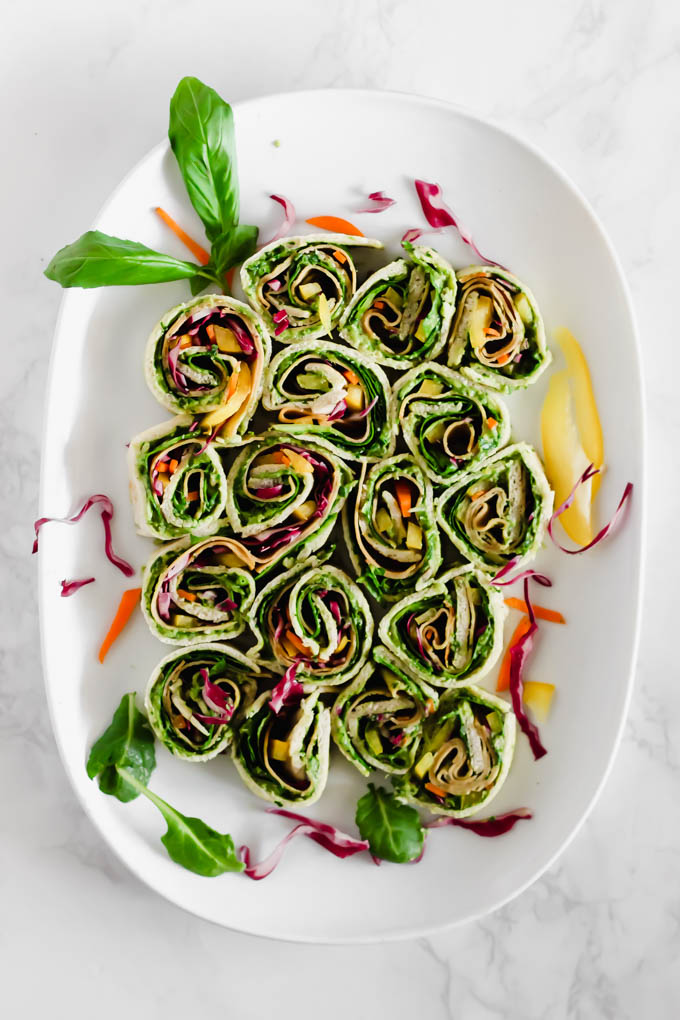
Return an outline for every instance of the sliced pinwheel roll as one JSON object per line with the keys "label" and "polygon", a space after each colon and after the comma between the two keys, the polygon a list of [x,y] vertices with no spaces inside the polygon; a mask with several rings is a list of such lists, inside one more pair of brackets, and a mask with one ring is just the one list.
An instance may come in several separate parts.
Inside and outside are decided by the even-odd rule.
{"label": "sliced pinwheel roll", "polygon": [[379,601],[394,601],[424,585],[435,576],[441,564],[441,545],[433,505],[432,485],[411,455],[402,454],[375,465],[368,470],[366,464],[362,465],[358,486],[351,492],[343,510],[343,528],[352,563],[360,581]]}
{"label": "sliced pinwheel roll", "polygon": [[316,558],[309,563],[301,563],[272,580],[258,595],[252,607],[252,628],[258,638],[252,653],[282,670],[294,665],[296,680],[303,685],[329,687],[343,684],[356,675],[365,663],[370,650],[373,633],[373,619],[368,603],[355,583],[339,568],[323,564]]}
{"label": "sliced pinwheel roll", "polygon": [[407,775],[396,778],[394,784],[396,794],[401,799],[429,809],[432,813],[460,817],[470,816],[487,807],[500,790],[507,777],[513,758],[516,734],[516,719],[507,703],[478,687],[468,686],[447,692],[440,701],[436,712],[424,721],[422,742],[418,750],[417,760]]}
{"label": "sliced pinwheel roll", "polygon": [[270,435],[248,445],[236,457],[229,472],[226,505],[227,520],[244,545],[261,564],[268,567],[281,560],[285,566],[291,566],[293,549],[297,561],[322,546],[330,533],[353,483],[353,476],[348,466],[335,454],[324,448],[306,442],[304,446],[287,442],[278,435]]}
{"label": "sliced pinwheel roll", "polygon": [[232,752],[235,765],[243,781],[257,796],[278,804],[314,803],[321,796],[327,781],[329,762],[330,724],[329,711],[319,699],[319,691],[307,696],[289,699],[275,711],[272,707],[272,692],[266,691],[255,701],[241,724]]}
{"label": "sliced pinwheel roll", "polygon": [[503,625],[507,610],[498,590],[489,587],[486,578],[471,567],[464,566],[448,572],[419,592],[407,596],[390,609],[379,625],[379,637],[407,671],[420,681],[439,688],[456,687],[486,674],[493,666],[502,651]]}
{"label": "sliced pinwheel roll", "polygon": [[225,537],[211,537],[193,542],[188,536],[173,543],[164,545],[149,561],[143,571],[142,609],[151,631],[162,641],[172,644],[200,643],[209,640],[230,640],[241,634],[247,625],[247,613],[256,595],[254,575],[257,567],[255,559],[239,541]]}
{"label": "sliced pinwheel roll", "polygon": [[474,387],[454,371],[433,362],[428,362],[409,371],[395,384],[394,393],[404,439],[421,467],[433,482],[446,485],[506,444],[510,437],[510,419],[506,405],[489,391]]}
{"label": "sliced pinwheel roll", "polygon": [[455,272],[446,260],[432,249],[403,242],[409,259],[399,259],[376,272],[359,288],[340,323],[340,335],[353,347],[368,352],[383,365],[404,369],[426,360],[436,358],[445,345],[454,309],[457,285]]}
{"label": "sliced pinwheel roll", "polygon": [[128,459],[131,495],[136,527],[139,533],[164,540],[177,538],[186,534],[201,536],[212,534],[218,529],[226,503],[227,481],[224,469],[215,447],[188,416],[179,416],[169,422],[151,428],[136,436],[129,444]]}
{"label": "sliced pinwheel roll", "polygon": [[448,348],[448,364],[460,370],[464,375],[484,385],[507,391],[523,387],[535,381],[552,359],[547,348],[543,321],[534,296],[517,278],[503,269],[493,266],[471,266],[457,273],[459,289],[456,310],[451,327]]}
{"label": "sliced pinwheel roll", "polygon": [[326,341],[303,341],[285,349],[275,356],[267,372],[263,404],[269,410],[278,412],[279,423],[276,428],[294,436],[308,436],[328,442],[343,458],[376,460],[388,455],[394,450],[395,434],[392,396],[388,380],[381,368],[368,358],[346,347]]}
{"label": "sliced pinwheel roll", "polygon": [[512,559],[517,559],[517,565],[534,557],[541,544],[552,513],[554,497],[538,455],[529,444],[520,443],[506,448],[463,475],[450,487],[441,494],[437,502],[437,515],[441,525],[461,554],[481,570],[495,573]]}
{"label": "sliced pinwheel roll", "polygon": [[324,234],[292,237],[272,242],[246,260],[241,269],[241,280],[243,289],[254,308],[262,315],[268,329],[282,343],[325,336],[337,325],[356,288],[356,271],[349,249],[356,247],[383,248],[379,241],[366,238],[344,235]]}
{"label": "sliced pinwheel roll", "polygon": [[146,693],[145,704],[149,721],[156,736],[173,755],[192,761],[207,761],[230,745],[238,721],[255,696],[258,678],[262,677],[260,666],[236,650],[224,645],[206,643],[176,650],[162,660],[151,675]]}
{"label": "sliced pinwheel roll", "polygon": [[270,355],[270,339],[260,318],[249,306],[230,297],[211,294],[177,306],[169,311],[150,333],[145,355],[145,376],[151,392],[163,406],[176,413],[205,414],[200,427],[213,430],[220,425],[220,437],[227,442],[237,440],[245,432],[262,390],[263,374]]}
{"label": "sliced pinwheel roll", "polygon": [[385,648],[378,646],[373,650],[373,658],[338,696],[331,711],[331,735],[342,754],[365,776],[375,769],[397,775],[406,773],[415,763],[417,753],[422,737],[422,728],[425,718],[435,710],[436,696],[433,691],[413,680]]}

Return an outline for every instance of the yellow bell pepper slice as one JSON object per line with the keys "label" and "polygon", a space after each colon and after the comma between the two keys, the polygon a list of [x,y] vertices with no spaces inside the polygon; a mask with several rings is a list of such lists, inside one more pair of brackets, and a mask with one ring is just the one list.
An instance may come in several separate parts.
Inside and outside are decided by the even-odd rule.
{"label": "yellow bell pepper slice", "polygon": [[[541,425],[544,459],[547,476],[555,493],[555,508],[559,507],[569,495],[579,477],[583,474],[589,463],[589,459],[580,442],[572,408],[572,401],[567,371],[561,371],[552,375],[541,413]],[[566,532],[573,541],[584,547],[594,538],[592,523],[592,482],[590,481],[577,488],[572,506],[560,515],[559,519]]]}
{"label": "yellow bell pepper slice", "polygon": [[539,722],[545,722],[548,716],[555,691],[555,686],[552,684],[533,681],[526,681],[523,686],[523,701],[525,705],[529,707]]}
{"label": "yellow bell pepper slice", "polygon": [[[593,390],[590,372],[586,359],[578,342],[570,331],[564,327],[560,327],[554,333],[565,357],[571,384],[576,422],[581,444],[589,461],[597,468],[602,468],[604,461],[604,446],[602,429]],[[601,476],[597,475],[593,481],[592,494],[594,499],[600,484]]]}

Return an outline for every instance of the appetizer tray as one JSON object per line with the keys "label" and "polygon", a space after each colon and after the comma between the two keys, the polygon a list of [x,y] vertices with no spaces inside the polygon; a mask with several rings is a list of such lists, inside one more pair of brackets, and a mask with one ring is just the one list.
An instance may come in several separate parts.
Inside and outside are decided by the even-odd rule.
{"label": "appetizer tray", "polygon": [[[193,312],[187,279],[150,286],[68,290],[63,299],[52,354],[43,446],[41,514],[65,518],[92,493],[106,493],[114,506],[113,545],[138,572],[127,582],[103,554],[99,513],[87,514],[75,528],[49,527],[40,535],[39,587],[46,692],[60,755],[79,799],[107,843],[142,881],[180,907],[237,931],[296,941],[356,942],[417,936],[484,915],[527,888],[562,852],[591,809],[613,762],[630,696],[638,633],[642,561],[644,423],[638,346],[630,300],[616,255],[582,195],[543,155],[499,127],[438,101],[395,94],[330,90],[273,96],[237,104],[234,111],[242,223],[258,225],[260,246],[278,233],[283,205],[288,214],[282,252],[269,264],[255,251],[233,283],[233,296],[259,310],[214,307],[207,335],[217,358],[239,355],[249,395],[227,426],[203,395],[201,366],[172,335]],[[105,797],[86,771],[88,756],[126,694],[136,692],[148,716],[157,736],[151,799],[246,845],[256,862],[266,857],[292,827],[250,791],[273,787],[254,748],[271,711],[266,690],[286,677],[280,705],[306,685],[308,725],[320,747],[333,735],[327,785],[323,752],[307,778],[287,777],[310,791],[285,805],[360,840],[354,813],[370,779],[389,791],[388,774],[370,769],[376,757],[397,765],[394,786],[400,796],[437,812],[445,801],[432,758],[407,726],[381,742],[375,725],[365,740],[352,740],[353,698],[362,698],[366,656],[378,644],[376,676],[388,670],[387,700],[428,720],[445,690],[432,682],[438,609],[450,597],[457,601],[455,655],[434,671],[480,686],[471,701],[493,768],[494,807],[477,811],[478,786],[451,779],[459,819],[523,814],[499,839],[449,825],[428,829],[424,854],[410,863],[377,862],[369,852],[329,854],[313,839],[296,838],[267,881],[246,881],[242,873],[195,872],[159,840],[167,827],[146,796]],[[590,370],[604,437],[604,467],[595,504],[595,531],[611,518],[627,482],[635,489],[621,527],[581,555],[566,555],[544,535],[554,501],[541,465],[541,415],[552,374],[565,366],[555,333],[564,326],[578,337]],[[502,653],[519,618],[503,600],[523,597],[522,585],[488,589],[497,567],[468,542],[476,500],[505,485],[510,496],[519,476],[531,480],[530,567],[551,579],[552,588],[530,587],[532,600],[564,615],[564,625],[541,625],[523,679],[555,688],[536,757],[496,685]],[[186,260],[186,248],[153,211],[167,209],[200,244],[207,244],[170,146],[163,141],[129,173],[100,212],[95,229]],[[482,261],[464,240],[466,228],[493,262],[481,272],[495,271],[529,342],[500,356],[529,386],[500,393],[480,356],[467,363],[465,341],[478,326],[459,322],[479,275],[451,273]],[[195,626],[205,568],[231,570],[227,597],[208,611],[224,628],[207,628],[203,652],[184,649],[205,674],[198,758],[189,746],[168,679],[181,652],[182,628]],[[322,320],[309,330],[278,295],[277,273],[300,235],[314,235],[312,262],[358,295],[343,318],[309,282],[301,288]],[[426,357],[439,363],[428,375],[388,325],[424,286],[459,348],[430,331]],[[291,473],[305,493],[291,519],[296,542],[288,562],[268,567],[267,499],[279,500]],[[437,181],[459,220],[459,230],[431,231],[414,184]],[[143,583],[142,604],[100,664],[96,655],[124,589]],[[310,629],[310,611],[332,636],[336,650],[321,671],[327,692],[312,691],[320,673],[299,635]],[[472,410],[446,438],[456,456],[440,456],[445,426],[435,420],[441,392]],[[233,761],[224,720],[240,697],[251,706]],[[210,527],[213,504],[251,550],[246,558]],[[356,225],[365,237],[336,236],[306,222],[333,215]],[[281,722],[267,745],[275,768],[295,740]],[[305,388],[318,390],[323,428],[294,403]],[[205,416],[197,467],[181,474],[197,428],[190,414]],[[209,681],[213,663],[240,678],[230,697]],[[460,469],[475,414],[481,414],[480,453]],[[188,539],[183,522],[201,499],[207,526]],[[256,440],[277,417],[296,427],[289,435]],[[60,581],[93,577],[96,582],[60,599]],[[301,585],[299,629],[285,607],[293,586]],[[90,774],[102,780],[108,750],[99,743]],[[185,486],[167,515],[148,506]],[[227,435],[235,445],[224,472],[216,449]],[[380,496],[378,528],[358,525]],[[399,549],[396,571],[383,571],[390,545]],[[490,310],[479,335],[494,342]],[[238,648],[226,666],[218,641]],[[192,378],[198,395],[193,406],[184,398]],[[404,671],[403,641],[412,642],[411,661]],[[349,424],[340,438],[333,421],[344,415]],[[249,574],[260,556],[257,590]],[[556,521],[556,537],[574,547]],[[165,740],[168,712],[176,730]]]}

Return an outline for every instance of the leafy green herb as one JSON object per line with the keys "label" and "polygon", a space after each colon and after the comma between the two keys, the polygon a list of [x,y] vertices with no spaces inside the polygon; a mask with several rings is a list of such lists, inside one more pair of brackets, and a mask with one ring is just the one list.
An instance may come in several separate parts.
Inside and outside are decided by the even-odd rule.
{"label": "leafy green herb", "polygon": [[126,768],[118,768],[119,773],[138,793],[143,795],[155,805],[163,816],[168,827],[161,839],[171,859],[184,868],[205,877],[215,877],[229,871],[234,872],[243,871],[244,865],[237,856],[231,835],[219,833],[200,819],[183,815],[139,781]]}
{"label": "leafy green herb", "polygon": [[369,840],[371,851],[376,857],[397,863],[404,863],[418,858],[423,851],[425,833],[418,814],[415,809],[398,801],[393,793],[369,784],[368,791],[358,802],[356,813],[356,823],[363,839]]}
{"label": "leafy green herb", "polygon": [[212,267],[217,277],[221,278],[227,270],[244,261],[255,251],[257,246],[258,230],[257,226],[237,225],[229,232],[218,237],[213,243],[210,262],[208,268]]}
{"label": "leafy green herb", "polygon": [[47,278],[56,281],[64,288],[75,287],[89,288],[116,285],[134,285],[165,282],[185,279],[200,278],[204,288],[212,274],[208,268],[180,260],[153,250],[138,242],[118,238],[96,231],[88,231],[73,243],[63,248],[53,257],[45,271]]}
{"label": "leafy green herb", "polygon": [[[138,785],[145,785],[155,767],[154,735],[146,718],[136,707],[134,692],[124,695],[110,725],[93,745],[87,763],[87,773],[90,779],[98,777],[100,789],[105,793],[116,797],[123,802],[131,801],[139,795]],[[119,768],[125,769],[125,776],[134,778],[135,784],[128,781],[119,773]]]}

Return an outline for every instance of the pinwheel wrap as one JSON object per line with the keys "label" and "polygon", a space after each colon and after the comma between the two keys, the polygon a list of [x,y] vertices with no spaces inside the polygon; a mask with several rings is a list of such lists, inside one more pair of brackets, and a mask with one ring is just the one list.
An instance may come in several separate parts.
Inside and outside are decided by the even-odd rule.
{"label": "pinwheel wrap", "polygon": [[269,360],[271,344],[263,322],[249,306],[230,297],[211,294],[177,306],[169,311],[150,333],[145,355],[145,376],[151,392],[163,406],[176,413],[205,415],[200,426],[211,431],[218,427],[220,438],[226,442],[238,442],[245,431],[261,394],[265,367]]}
{"label": "pinwheel wrap", "polygon": [[554,497],[538,455],[529,444],[520,443],[506,448],[463,475],[437,499],[437,515],[441,525],[461,554],[481,570],[494,573],[512,560],[517,560],[517,566],[533,558],[539,549],[552,513]]}
{"label": "pinwheel wrap", "polygon": [[486,390],[475,387],[454,371],[433,362],[428,362],[408,372],[395,383],[394,394],[404,439],[422,469],[434,483],[446,486],[466,471],[504,446],[510,439],[510,419],[507,407],[498,397]]}
{"label": "pinwheel wrap", "polygon": [[507,611],[501,593],[489,586],[486,578],[471,567],[465,566],[451,570],[419,592],[408,595],[390,609],[380,622],[378,636],[408,672],[420,681],[438,688],[456,687],[483,676],[493,667],[501,652],[503,637],[503,625]]}
{"label": "pinwheel wrap", "polygon": [[436,711],[423,722],[422,742],[418,750],[417,760],[407,775],[394,779],[395,791],[398,797],[435,813],[459,818],[472,815],[486,808],[500,790],[507,777],[513,758],[516,734],[516,719],[507,703],[482,689],[471,685],[447,692],[441,699]]}
{"label": "pinwheel wrap", "polygon": [[447,363],[474,381],[493,388],[508,391],[523,387],[535,381],[552,359],[547,348],[543,321],[533,294],[515,277],[501,267],[476,265],[458,272],[458,297],[449,338]]}
{"label": "pinwheel wrap", "polygon": [[241,634],[246,626],[248,610],[255,597],[255,581],[256,561],[244,546],[233,538],[211,537],[192,542],[188,536],[173,543],[163,545],[148,562],[143,571],[142,609],[152,633],[162,641],[172,644],[190,644],[213,640],[230,640]]}
{"label": "pinwheel wrap", "polygon": [[131,495],[136,528],[140,534],[164,540],[174,539],[186,534],[205,536],[217,531],[225,507],[227,492],[227,478],[216,447],[188,416],[179,416],[169,422],[151,428],[136,436],[129,444],[128,459]]}
{"label": "pinwheel wrap", "polygon": [[378,460],[393,453],[395,437],[393,401],[389,383],[383,370],[369,358],[344,346],[325,341],[303,341],[286,348],[274,357],[267,371],[263,405],[269,410],[278,412],[279,423],[275,429],[297,437],[309,437],[329,443],[340,456],[352,459]]}
{"label": "pinwheel wrap", "polygon": [[276,669],[286,669],[294,665],[295,679],[307,688],[340,686],[357,674],[367,660],[373,636],[373,618],[366,599],[351,579],[339,568],[321,563],[318,557],[308,563],[301,563],[272,580],[258,595],[251,609],[252,624],[257,640],[253,653]]}
{"label": "pinwheel wrap", "polygon": [[232,752],[237,771],[248,788],[258,796],[279,805],[304,803],[309,805],[319,799],[326,785],[329,763],[330,725],[329,711],[319,699],[319,691],[306,696],[289,699],[275,713],[270,704],[272,692],[266,690],[254,703],[241,724]]}
{"label": "pinwheel wrap", "polygon": [[236,457],[229,472],[226,512],[228,522],[243,544],[262,565],[261,573],[278,561],[288,566],[324,545],[354,481],[351,470],[337,455],[325,448],[306,442],[304,446],[286,441],[276,434],[269,435],[246,446]]}
{"label": "pinwheel wrap", "polygon": [[149,721],[156,736],[172,754],[190,761],[207,761],[229,746],[240,719],[254,698],[261,669],[255,662],[229,646],[212,643],[187,646],[174,651],[163,659],[152,673],[146,690],[145,705]]}
{"label": "pinwheel wrap", "polygon": [[268,329],[280,342],[288,343],[304,339],[315,339],[329,334],[337,325],[356,288],[356,271],[349,249],[360,247],[383,248],[378,240],[346,235],[322,234],[286,238],[272,242],[246,260],[241,269],[241,280],[244,291],[253,306],[262,316]]}
{"label": "pinwheel wrap", "polygon": [[340,335],[351,345],[370,354],[383,365],[405,369],[426,360],[436,358],[445,345],[453,315],[457,286],[455,272],[447,261],[433,249],[404,243],[404,247],[410,258],[397,260],[379,270],[367,279],[354,296],[340,323]]}
{"label": "pinwheel wrap", "polygon": [[441,564],[441,550],[439,532],[434,512],[432,486],[412,455],[402,454],[368,468],[362,465],[358,486],[351,492],[343,510],[343,528],[352,563],[360,581],[378,601],[395,601],[403,596],[426,585],[436,574]]}
{"label": "pinwheel wrap", "polygon": [[395,775],[405,774],[414,765],[421,740],[423,722],[435,709],[437,699],[435,693],[412,679],[384,647],[378,645],[373,651],[373,658],[338,696],[331,710],[331,734],[340,751],[362,774],[368,776],[374,768]]}

